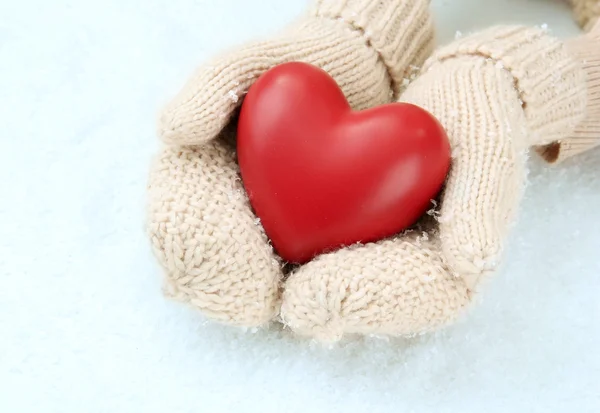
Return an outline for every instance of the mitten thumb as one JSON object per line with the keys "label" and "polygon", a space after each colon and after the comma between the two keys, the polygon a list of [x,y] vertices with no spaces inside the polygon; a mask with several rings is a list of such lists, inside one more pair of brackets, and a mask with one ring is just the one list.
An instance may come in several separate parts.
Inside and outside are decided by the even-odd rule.
{"label": "mitten thumb", "polygon": [[460,40],[439,50],[425,64],[423,73],[408,89],[401,99],[424,106],[437,117],[446,129],[453,148],[453,163],[442,198],[442,206],[439,224],[442,251],[448,265],[465,279],[470,289],[474,289],[482,276],[495,270],[500,259],[506,235],[514,219],[526,182],[526,153],[530,146],[559,140],[571,133],[583,116],[585,108],[585,77],[577,61],[568,54],[564,45],[540,29],[514,26],[492,28]]}

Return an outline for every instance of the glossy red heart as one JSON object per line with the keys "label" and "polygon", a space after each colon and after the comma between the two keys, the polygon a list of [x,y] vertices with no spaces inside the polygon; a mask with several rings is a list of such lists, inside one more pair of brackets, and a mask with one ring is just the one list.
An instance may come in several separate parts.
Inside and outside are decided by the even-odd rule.
{"label": "glossy red heart", "polygon": [[304,263],[321,253],[335,250],[354,243],[375,241],[395,234],[412,225],[429,207],[443,184],[450,165],[450,147],[444,129],[432,115],[417,106],[403,103],[389,104],[362,111],[352,111],[343,93],[334,80],[324,71],[311,65],[293,62],[277,66],[265,73],[250,89],[243,103],[238,124],[237,150],[242,179],[252,205],[275,249],[287,262]]}

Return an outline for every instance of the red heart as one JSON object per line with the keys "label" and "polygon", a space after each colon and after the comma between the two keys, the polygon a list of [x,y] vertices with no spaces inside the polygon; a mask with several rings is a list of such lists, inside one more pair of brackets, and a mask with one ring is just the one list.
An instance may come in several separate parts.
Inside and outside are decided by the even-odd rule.
{"label": "red heart", "polygon": [[402,103],[389,104],[362,111],[352,111],[343,93],[334,80],[324,71],[311,65],[294,62],[277,66],[262,75],[250,89],[243,103],[238,124],[237,149],[241,175],[251,203],[275,249],[282,258],[288,262],[303,263],[321,253],[359,242],[370,242],[396,234],[411,225],[425,212],[443,184],[450,165],[450,146],[443,128],[431,114],[414,105]]}

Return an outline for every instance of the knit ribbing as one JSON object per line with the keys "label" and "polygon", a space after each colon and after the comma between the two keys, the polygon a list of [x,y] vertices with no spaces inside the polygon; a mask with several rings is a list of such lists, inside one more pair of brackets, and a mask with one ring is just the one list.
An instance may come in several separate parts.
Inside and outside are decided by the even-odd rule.
{"label": "knit ribbing", "polygon": [[541,145],[559,140],[572,133],[577,124],[582,120],[585,113],[586,98],[585,75],[578,61],[570,55],[562,42],[550,36],[542,29],[513,26],[491,28],[459,41],[441,49],[428,61],[430,65],[437,60],[443,60],[461,55],[469,55],[480,56],[494,61],[499,67],[509,71],[514,78],[515,88],[519,91],[531,132],[526,145]]}
{"label": "knit ribbing", "polygon": [[[453,150],[453,165],[447,180],[443,196],[439,226],[442,252],[448,264],[456,273],[465,278],[470,289],[474,289],[482,276],[492,273],[498,266],[502,256],[504,240],[513,221],[525,187],[527,139],[531,133],[511,73],[503,68],[499,68],[497,62],[472,55],[459,55],[453,58],[431,65],[418,84],[404,95],[403,99],[423,106],[441,119],[450,139]],[[442,91],[439,95],[431,94],[437,89]]]}
{"label": "knit ribbing", "polygon": [[410,66],[420,66],[432,52],[434,39],[433,23],[428,9],[430,0],[381,1],[365,0],[318,0],[314,2],[313,11],[314,15],[345,21],[352,27],[360,31],[365,36],[365,41],[379,53],[389,72],[393,83],[393,89],[395,93],[399,93],[404,79],[408,77],[411,70]]}
{"label": "knit ribbing", "polygon": [[433,31],[426,0],[392,0],[384,2],[376,0],[318,0],[311,9],[311,13],[286,29],[273,40],[254,43],[221,55],[201,67],[191,78],[176,97],[169,103],[160,116],[159,133],[165,143],[187,145],[200,144],[217,136],[228,122],[249,88],[261,74],[273,66],[290,61],[301,61],[321,67],[333,76],[344,92],[353,108],[362,109],[391,101],[404,75],[411,65],[420,65],[430,50],[433,37]]}
{"label": "knit ribbing", "polygon": [[586,78],[587,100],[586,117],[578,124],[573,133],[566,138],[548,145],[536,149],[547,162],[559,162],[586,151],[600,144],[600,22],[598,22],[588,34],[571,40],[566,43],[568,50],[574,58],[582,63]]}

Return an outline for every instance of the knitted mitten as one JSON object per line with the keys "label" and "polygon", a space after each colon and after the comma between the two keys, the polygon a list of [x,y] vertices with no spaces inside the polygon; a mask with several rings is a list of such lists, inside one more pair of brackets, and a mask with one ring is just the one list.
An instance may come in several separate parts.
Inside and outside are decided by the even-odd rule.
{"label": "knitted mitten", "polygon": [[586,31],[590,30],[597,21],[600,15],[600,0],[568,0],[571,4],[573,8],[576,20],[580,25]]}
{"label": "knitted mitten", "polygon": [[179,300],[188,302],[212,318],[235,325],[256,326],[271,320],[279,310],[279,286],[282,276],[281,265],[251,208],[239,177],[233,146],[235,125],[230,121],[245,92],[262,73],[275,65],[289,61],[303,61],[320,66],[335,78],[354,108],[360,109],[388,102],[398,93],[412,65],[421,65],[432,49],[433,33],[427,0],[315,0],[305,16],[275,39],[249,45],[218,58],[199,69],[161,116],[160,131],[163,140],[171,144],[200,146],[168,147],[163,150],[152,169],[149,188],[150,196],[149,231],[155,253],[166,272],[166,292]]}
{"label": "knitted mitten", "polygon": [[460,40],[437,51],[425,64],[422,75],[408,87],[401,100],[422,106],[435,115],[446,128],[453,150],[453,163],[441,200],[441,210],[431,212],[431,219],[425,220],[419,228],[391,239],[352,247],[318,257],[292,274],[286,283],[281,311],[282,320],[295,332],[322,340],[336,340],[346,333],[403,335],[428,331],[452,321],[471,300],[481,279],[496,269],[502,252],[503,241],[514,219],[526,183],[526,163],[528,148],[559,141],[572,133],[584,117],[586,109],[585,73],[575,55],[570,55],[564,45],[541,30],[521,27],[497,27]]}

